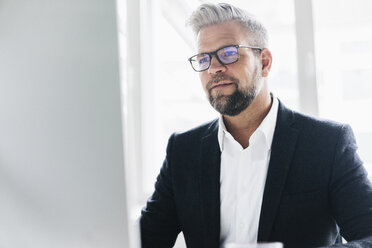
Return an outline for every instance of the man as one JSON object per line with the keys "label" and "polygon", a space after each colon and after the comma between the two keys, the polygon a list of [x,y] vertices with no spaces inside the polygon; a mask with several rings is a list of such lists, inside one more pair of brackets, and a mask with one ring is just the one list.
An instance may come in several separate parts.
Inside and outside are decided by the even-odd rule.
{"label": "man", "polygon": [[194,70],[198,72],[205,92],[211,104],[221,115],[218,119],[183,133],[173,134],[169,139],[166,158],[155,185],[155,191],[143,209],[140,222],[143,247],[172,247],[179,232],[183,232],[187,247],[224,247],[230,243],[249,243],[279,241],[287,247],[307,247],[330,246],[341,241],[341,235],[350,243],[340,247],[372,247],[372,186],[357,154],[354,136],[349,126],[313,118],[289,110],[269,91],[267,79],[272,63],[272,56],[268,47],[266,30],[258,21],[244,11],[229,4],[203,4],[191,15],[190,24],[196,33],[198,54],[189,59]]}

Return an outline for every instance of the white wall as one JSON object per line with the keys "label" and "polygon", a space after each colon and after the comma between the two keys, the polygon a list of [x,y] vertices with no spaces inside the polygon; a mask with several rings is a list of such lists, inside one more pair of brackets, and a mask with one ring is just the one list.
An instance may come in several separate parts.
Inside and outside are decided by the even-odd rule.
{"label": "white wall", "polygon": [[127,241],[126,210],[124,179],[120,100],[120,85],[119,81],[115,0],[2,0],[0,4],[0,247],[49,247],[123,247]]}

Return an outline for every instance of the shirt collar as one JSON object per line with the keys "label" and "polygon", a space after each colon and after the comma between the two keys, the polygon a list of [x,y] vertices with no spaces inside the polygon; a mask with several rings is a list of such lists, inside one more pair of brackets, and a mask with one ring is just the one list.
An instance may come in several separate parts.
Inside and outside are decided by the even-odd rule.
{"label": "shirt collar", "polygon": [[[272,101],[272,105],[268,113],[264,119],[259,126],[252,135],[250,139],[250,140],[260,132],[263,134],[268,148],[269,149],[271,148],[274,132],[275,129],[279,102],[278,104],[278,100],[271,92]],[[222,115],[220,115],[219,119],[218,136],[218,140],[220,148],[221,153],[222,152],[224,147],[224,141],[226,137],[226,135],[230,135],[226,129],[226,127],[224,123]]]}

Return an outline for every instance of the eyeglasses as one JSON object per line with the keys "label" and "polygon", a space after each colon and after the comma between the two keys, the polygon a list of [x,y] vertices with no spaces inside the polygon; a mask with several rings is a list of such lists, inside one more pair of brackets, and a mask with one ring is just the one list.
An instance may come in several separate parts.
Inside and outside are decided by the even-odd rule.
{"label": "eyeglasses", "polygon": [[212,54],[213,56],[214,54],[221,65],[226,65],[234,63],[238,61],[239,59],[239,48],[249,48],[261,51],[262,49],[263,48],[253,46],[241,45],[231,45],[220,48],[214,52],[206,53],[201,53],[193,56],[188,59],[193,69],[198,72],[204,71],[210,68]]}

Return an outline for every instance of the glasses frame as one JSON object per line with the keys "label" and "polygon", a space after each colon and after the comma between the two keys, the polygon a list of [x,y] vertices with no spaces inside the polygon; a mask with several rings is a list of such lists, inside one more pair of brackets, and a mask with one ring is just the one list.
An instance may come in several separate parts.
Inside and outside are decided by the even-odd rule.
{"label": "glasses frame", "polygon": [[[216,55],[215,56],[221,65],[227,65],[235,63],[239,60],[240,56],[239,52],[239,48],[250,48],[255,50],[259,50],[261,52],[263,48],[255,46],[243,45],[229,45],[220,48],[212,52],[207,52],[201,53],[194,55],[189,58],[188,59],[194,71],[199,72],[201,72],[209,69],[211,64],[212,56],[212,55]],[[221,50],[226,48],[229,47],[235,47],[237,50],[237,60],[230,63],[226,63],[222,62],[217,53]],[[209,63],[208,67],[202,70],[199,70],[195,69],[192,63],[192,59],[195,57],[199,56],[200,55],[208,55],[209,57]]]}

